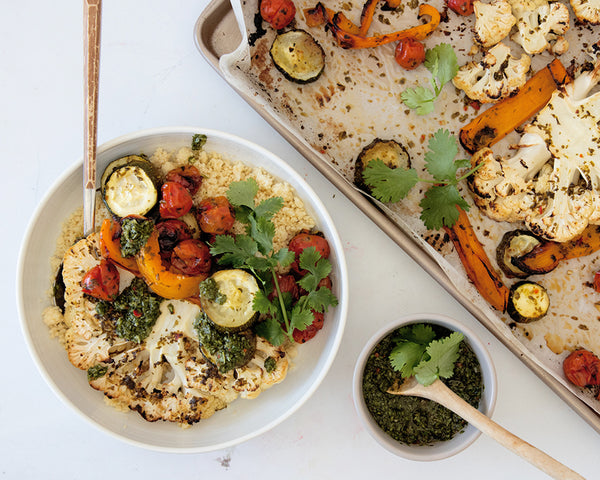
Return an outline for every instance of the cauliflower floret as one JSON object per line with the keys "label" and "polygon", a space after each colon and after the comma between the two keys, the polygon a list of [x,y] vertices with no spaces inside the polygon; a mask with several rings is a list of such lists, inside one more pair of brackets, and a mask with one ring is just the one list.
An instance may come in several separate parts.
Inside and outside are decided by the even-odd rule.
{"label": "cauliflower floret", "polygon": [[[92,234],[72,247],[64,257],[63,276],[65,283],[65,319],[68,325],[66,336],[68,359],[78,368],[88,371],[89,384],[120,405],[137,411],[148,421],[163,420],[191,424],[210,416],[239,397],[252,398],[268,387],[283,380],[287,373],[288,362],[284,347],[275,347],[263,339],[257,339],[257,352],[248,364],[223,375],[203,357],[193,322],[200,312],[200,307],[184,300],[162,300],[158,316],[148,336],[140,343],[124,340],[116,335],[113,321],[104,319],[96,313],[95,301],[82,293],[81,281],[87,272],[100,262],[99,238],[97,234]],[[265,367],[265,359],[272,357],[273,369]],[[122,281],[125,275],[121,270]]]}
{"label": "cauliflower floret", "polygon": [[581,74],[576,80],[554,93],[550,101],[524,129],[517,153],[509,159],[496,159],[489,147],[478,151],[472,158],[472,165],[482,163],[481,167],[468,181],[476,203],[489,217],[499,221],[523,221],[532,232],[545,238],[561,242],[567,241],[579,235],[590,224],[600,224],[600,116],[600,92],[589,95],[590,90],[600,81],[600,61],[593,71]]}
{"label": "cauliflower floret", "polygon": [[461,67],[453,80],[454,85],[465,92],[468,97],[483,103],[492,103],[509,96],[517,91],[526,81],[526,75],[529,70],[531,61],[530,57],[524,54],[518,59],[511,55],[510,48],[502,43],[498,43],[488,51],[480,62],[471,62]]}
{"label": "cauliflower floret", "polygon": [[507,36],[516,22],[516,18],[513,16],[511,5],[505,0],[495,0],[490,3],[484,3],[478,0],[474,0],[473,5],[475,15],[474,36],[475,41],[484,47],[488,48],[498,43]]}
{"label": "cauliflower floret", "polygon": [[576,17],[579,21],[589,23],[595,25],[600,23],[600,0],[570,0],[571,6]]}
{"label": "cauliflower floret", "polygon": [[567,7],[559,2],[534,1],[524,2],[520,0],[512,0],[513,13],[517,19],[517,32],[512,35],[511,39],[523,47],[528,54],[536,54],[548,50],[552,53],[559,55],[565,53],[568,48],[568,42],[563,36],[569,28],[569,12]]}

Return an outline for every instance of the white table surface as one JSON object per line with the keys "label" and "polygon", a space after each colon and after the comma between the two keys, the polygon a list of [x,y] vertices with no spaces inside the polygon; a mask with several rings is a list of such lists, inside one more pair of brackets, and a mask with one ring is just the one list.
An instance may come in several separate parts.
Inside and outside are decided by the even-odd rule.
{"label": "white table surface", "polygon": [[488,346],[497,367],[499,390],[494,420],[590,479],[600,478],[600,436],[353,205],[230,88],[196,50],[193,40],[194,23],[209,0],[105,0],[103,7],[102,50],[98,143],[135,130],[160,126],[187,125],[227,131],[263,145],[293,165],[318,192],[336,222],[344,246],[349,269],[351,298],[347,326],[339,353],[320,388],[294,415],[264,435],[226,450],[194,455],[162,454],[131,446],[104,434],[65,406],[44,382],[28,352],[21,332],[15,301],[15,271],[22,238],[36,205],[62,171],[83,156],[83,26],[81,1],[0,0],[0,161],[3,167],[1,286],[2,303],[8,308],[1,321],[0,359],[3,366],[0,402],[0,479],[48,478],[52,479],[109,478],[259,478],[263,479],[338,478],[431,478],[540,479],[549,477],[483,435],[470,448],[452,458],[434,463],[413,462],[393,456],[379,447],[358,422],[350,393],[353,365],[364,342],[387,321],[405,313],[428,311],[444,313],[459,319],[479,334]]}

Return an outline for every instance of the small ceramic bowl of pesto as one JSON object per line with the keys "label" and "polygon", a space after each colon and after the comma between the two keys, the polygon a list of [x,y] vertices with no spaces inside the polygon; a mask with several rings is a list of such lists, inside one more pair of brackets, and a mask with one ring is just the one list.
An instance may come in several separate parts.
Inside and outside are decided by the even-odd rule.
{"label": "small ceramic bowl of pesto", "polygon": [[484,345],[471,330],[457,321],[444,315],[423,313],[401,317],[380,330],[367,342],[356,363],[353,380],[353,393],[355,406],[360,420],[368,432],[377,442],[391,453],[414,461],[431,461],[443,459],[457,454],[473,443],[479,436],[481,432],[445,407],[429,400],[417,397],[394,395],[386,392],[396,383],[412,374],[421,383],[432,381],[436,374],[452,390],[487,416],[491,416],[495,405],[497,390],[496,374],[492,360]]}

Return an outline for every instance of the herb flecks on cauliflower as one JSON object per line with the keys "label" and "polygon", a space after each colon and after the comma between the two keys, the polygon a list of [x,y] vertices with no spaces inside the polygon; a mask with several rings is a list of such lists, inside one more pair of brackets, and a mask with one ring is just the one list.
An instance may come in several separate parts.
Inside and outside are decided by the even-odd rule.
{"label": "herb flecks on cauliflower", "polygon": [[511,39],[521,46],[529,54],[538,54],[547,50],[559,56],[568,50],[568,43],[564,36],[569,28],[569,11],[567,6],[559,2],[549,3],[545,0],[511,0],[513,13],[517,20],[516,24],[517,32],[512,35]]}
{"label": "herb flecks on cauliflower", "polygon": [[475,16],[475,24],[473,28],[475,41],[485,48],[492,47],[508,36],[513,26],[516,22],[516,19],[512,13],[512,8],[509,2],[505,0],[495,0],[490,3],[485,3],[478,0],[474,0],[473,5]]}
{"label": "herb flecks on cauliflower", "polygon": [[571,7],[577,19],[581,22],[587,23],[595,25],[600,24],[600,0],[570,0]]}
{"label": "herb flecks on cauliflower", "polygon": [[469,98],[484,103],[492,103],[516,93],[526,81],[531,62],[530,56],[523,54],[517,59],[511,55],[510,47],[500,42],[489,50],[479,62],[471,62],[461,67],[453,80],[453,84],[458,88],[464,91]]}
{"label": "herb flecks on cauliflower", "polygon": [[[68,357],[73,365],[88,372],[88,381],[92,387],[103,392],[110,399],[139,413],[149,421],[163,420],[186,424],[192,424],[210,416],[237,398],[253,398],[269,387],[283,380],[287,374],[288,360],[283,347],[275,347],[263,339],[258,339],[256,353],[247,365],[223,374],[202,355],[193,322],[201,308],[185,300],[161,300],[160,313],[148,336],[139,343],[122,339],[117,334],[112,321],[99,316],[95,310],[96,302],[81,291],[81,281],[89,269],[100,263],[99,234],[93,234],[75,244],[64,257],[63,274],[65,282],[65,321],[69,327],[66,333]],[[266,368],[265,361],[269,357],[274,364],[274,368]]]}
{"label": "herb flecks on cauliflower", "polygon": [[590,90],[600,81],[600,61],[593,71],[583,73],[573,82],[556,91],[549,102],[525,128],[515,155],[510,158],[497,159],[488,147],[479,151],[471,158],[472,164],[482,164],[481,168],[469,178],[469,185],[476,203],[485,214],[498,221],[523,221],[532,232],[545,238],[561,242],[567,241],[581,234],[588,224],[600,224],[600,92],[589,95]]}

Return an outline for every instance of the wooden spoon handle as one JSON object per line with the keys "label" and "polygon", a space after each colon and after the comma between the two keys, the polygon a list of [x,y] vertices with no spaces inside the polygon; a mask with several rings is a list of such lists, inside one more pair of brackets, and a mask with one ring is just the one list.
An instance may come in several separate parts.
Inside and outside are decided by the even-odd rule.
{"label": "wooden spoon handle", "polygon": [[96,159],[97,131],[97,115],[98,93],[100,46],[101,0],[84,0],[84,56],[85,60],[84,75],[85,100],[84,105],[84,136],[85,140],[84,159],[84,176],[83,180],[84,196],[84,232],[86,236],[94,230],[95,224]]}
{"label": "wooden spoon handle", "polygon": [[505,429],[465,401],[443,384],[439,379],[430,386],[422,390],[427,393],[427,397],[443,405],[457,414],[478,429],[549,475],[554,478],[564,480],[586,480],[582,476],[572,470],[540,450]]}

